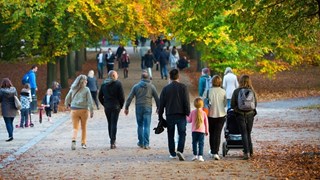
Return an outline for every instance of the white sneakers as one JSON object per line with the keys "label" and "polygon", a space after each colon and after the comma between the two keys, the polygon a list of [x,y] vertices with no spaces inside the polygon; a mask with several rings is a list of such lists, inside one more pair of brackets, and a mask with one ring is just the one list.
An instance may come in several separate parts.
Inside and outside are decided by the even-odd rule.
{"label": "white sneakers", "polygon": [[220,158],[218,154],[214,154],[213,157],[215,160],[220,160]]}
{"label": "white sneakers", "polygon": [[201,163],[202,162],[204,161],[203,156],[199,156],[198,159]]}
{"label": "white sneakers", "polygon": [[203,156],[194,156],[192,159],[192,161],[197,161],[197,160],[201,162],[205,161],[204,160]]}
{"label": "white sneakers", "polygon": [[198,160],[198,156],[194,156],[192,159],[192,161],[194,161]]}

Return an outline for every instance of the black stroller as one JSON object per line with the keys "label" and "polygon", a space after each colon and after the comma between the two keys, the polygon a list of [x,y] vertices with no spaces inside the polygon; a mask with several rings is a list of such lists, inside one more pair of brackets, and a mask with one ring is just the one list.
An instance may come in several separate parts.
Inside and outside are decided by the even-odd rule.
{"label": "black stroller", "polygon": [[236,118],[233,109],[229,108],[227,112],[227,116],[226,125],[224,129],[225,137],[226,141],[224,142],[223,143],[223,157],[225,157],[230,149],[242,149],[243,147],[242,139],[239,127],[236,121]]}

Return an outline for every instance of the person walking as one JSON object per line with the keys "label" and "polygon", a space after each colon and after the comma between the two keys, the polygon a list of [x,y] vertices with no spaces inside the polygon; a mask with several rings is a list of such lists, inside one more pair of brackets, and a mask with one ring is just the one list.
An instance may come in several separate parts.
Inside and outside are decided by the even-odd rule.
{"label": "person walking", "polygon": [[[244,151],[243,149],[244,154],[243,159],[245,160],[249,159],[249,153],[251,158],[253,155],[253,148],[251,136],[251,133],[253,125],[254,117],[257,113],[256,108],[257,104],[257,100],[255,91],[254,91],[250,77],[247,75],[242,75],[240,78],[239,82],[239,86],[238,88],[234,90],[231,100],[231,108],[234,109],[234,114],[235,112],[236,119],[239,125],[242,138],[243,145]],[[245,94],[247,94],[246,97],[241,96]],[[242,99],[244,98],[250,98],[248,99]],[[248,102],[243,102],[243,101],[247,101]],[[248,106],[249,107],[244,107],[244,106]],[[242,94],[242,92],[246,93]],[[246,108],[246,110],[243,109]]]}
{"label": "person walking", "polygon": [[130,59],[128,53],[125,51],[123,51],[123,53],[121,57],[122,66],[124,75],[124,78],[128,78],[128,70],[130,62]]}
{"label": "person walking", "polygon": [[87,86],[89,89],[93,100],[96,105],[96,106],[99,111],[99,103],[97,98],[98,88],[99,90],[98,82],[95,76],[94,75],[94,71],[92,70],[91,69],[88,73],[87,82]]}
{"label": "person walking", "polygon": [[61,86],[57,81],[53,81],[52,85],[53,97],[53,112],[56,113],[58,112],[58,106],[60,102],[61,98]]}
{"label": "person walking", "polygon": [[118,62],[118,70],[122,68],[122,64],[121,57],[123,53],[123,51],[125,51],[126,50],[123,45],[119,45],[119,47],[117,49],[116,54],[116,58]]}
{"label": "person walking", "polygon": [[231,68],[229,67],[228,66],[225,70],[223,79],[223,83],[222,87],[226,90],[227,104],[227,108],[228,110],[231,106],[231,100],[233,92],[237,87],[238,89],[239,84],[238,83],[237,76],[233,73]]}
{"label": "person walking", "polygon": [[17,113],[17,109],[15,106],[15,97],[13,96],[17,96],[17,92],[15,87],[12,84],[9,78],[3,78],[1,83],[0,92],[0,99],[2,116],[3,116],[8,134],[9,138],[5,141],[8,142],[9,142],[13,140],[13,132],[14,128],[13,123],[15,117]]}
{"label": "person walking", "polygon": [[49,88],[46,93],[42,100],[41,106],[44,107],[46,114],[47,118],[48,116],[48,121],[51,122],[51,114],[53,107],[53,99],[52,90],[53,89]]}
{"label": "person walking", "polygon": [[161,79],[165,78],[165,80],[167,80],[168,74],[167,66],[169,58],[169,54],[167,54],[163,48],[162,50],[161,48],[159,57],[160,71]]}
{"label": "person walking", "polygon": [[81,140],[81,145],[83,149],[87,149],[86,140],[86,134],[87,122],[90,112],[90,118],[94,117],[93,116],[93,104],[91,95],[90,91],[88,87],[86,87],[87,81],[87,77],[88,76],[80,74],[75,80],[72,84],[70,89],[65,99],[65,105],[67,109],[71,108],[71,117],[73,126],[72,141],[71,149],[74,150],[76,149],[76,143],[77,135],[79,127],[79,122],[81,125],[81,129],[82,133]]}
{"label": "person walking", "polygon": [[108,129],[110,141],[110,145],[111,149],[115,149],[116,147],[116,142],[117,126],[119,115],[120,112],[124,104],[125,99],[123,87],[121,83],[118,79],[118,73],[113,70],[108,73],[108,77],[103,83],[100,88],[99,93],[99,100],[100,102],[104,107],[105,114],[107,118],[108,124]]}
{"label": "person walking", "polygon": [[108,51],[105,56],[107,57],[105,57],[107,70],[108,73],[115,68],[114,67],[115,54],[113,53],[111,48],[109,48]]}
{"label": "person walking", "polygon": [[[221,134],[224,124],[226,120],[226,113],[225,109],[226,105],[226,94],[225,90],[221,87],[222,80],[220,76],[216,75],[212,77],[212,86],[209,90],[208,92],[208,97],[211,103],[211,107],[210,107],[208,115],[209,127],[209,132],[210,156],[216,160],[219,160],[220,158],[218,154],[221,141]],[[203,100],[207,95],[207,94],[203,94]]]}
{"label": "person walking", "polygon": [[148,47],[145,46],[145,43],[143,43],[142,42],[141,47],[139,51],[139,52],[141,59],[141,68],[142,70],[146,68],[145,65],[145,55],[146,55],[148,51]]}
{"label": "person walking", "polygon": [[[180,161],[185,160],[183,153],[185,144],[186,130],[186,116],[190,114],[189,92],[185,84],[179,82],[179,71],[176,69],[172,69],[169,74],[172,82],[164,87],[160,95],[160,104],[158,114],[159,112],[159,118],[163,119],[163,114],[165,110],[167,125],[168,147],[169,148],[170,158],[176,158],[177,155]],[[177,126],[178,134],[179,135],[178,142],[177,152],[176,152],[174,136],[175,136],[175,126]]]}
{"label": "person walking", "polygon": [[203,96],[204,92],[210,88],[210,82],[211,78],[210,76],[210,72],[209,68],[203,68],[202,70],[202,74],[199,79],[198,84],[198,94],[201,98]]}
{"label": "person walking", "polygon": [[153,56],[152,52],[150,48],[147,52],[147,54],[145,54],[144,59],[144,64],[145,62],[144,66],[147,70],[150,80],[152,80],[152,70],[153,66],[156,61],[154,55]]}
{"label": "person walking", "polygon": [[96,57],[97,62],[98,76],[99,79],[103,79],[103,75],[104,63],[104,55],[102,50],[100,47],[100,50]]}
{"label": "person walking", "polygon": [[142,73],[140,82],[139,82],[133,86],[130,92],[125,105],[125,112],[124,110],[125,115],[129,115],[129,107],[134,97],[135,97],[135,110],[137,125],[138,141],[137,145],[142,148],[146,149],[150,149],[149,143],[150,129],[151,118],[152,110],[152,98],[154,99],[158,110],[159,106],[159,99],[157,91],[154,85],[150,83],[149,77],[147,72],[143,71]]}
{"label": "person walking", "polygon": [[192,124],[192,145],[193,153],[194,157],[192,159],[193,161],[198,160],[202,162],[204,161],[203,156],[204,140],[204,136],[208,136],[208,119],[206,114],[202,109],[204,104],[203,100],[199,97],[194,100],[194,105],[196,109],[192,111],[188,117],[187,116],[187,121]]}

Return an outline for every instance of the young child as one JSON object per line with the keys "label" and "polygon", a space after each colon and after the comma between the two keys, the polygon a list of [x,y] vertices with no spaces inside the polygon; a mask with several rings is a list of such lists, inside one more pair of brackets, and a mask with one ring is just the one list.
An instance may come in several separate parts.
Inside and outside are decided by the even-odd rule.
{"label": "young child", "polygon": [[60,100],[61,96],[61,88],[60,84],[56,81],[53,81],[52,85],[53,97],[53,113],[57,113],[58,109],[58,105],[61,99]]}
{"label": "young child", "polygon": [[[199,97],[194,100],[194,105],[196,109],[192,111],[188,117],[187,116],[187,121],[192,124],[192,145],[194,157],[192,159],[193,161],[198,160],[202,162],[204,161],[203,156],[204,138],[205,134],[207,137],[208,133],[208,119],[206,114],[202,109],[204,104],[203,100]],[[198,146],[198,150],[200,151],[197,151],[197,145]]]}
{"label": "young child", "polygon": [[21,109],[20,111],[21,113],[20,128],[27,127],[28,127],[28,120],[30,108],[31,97],[31,93],[30,84],[28,83],[26,83],[21,91],[20,96],[21,105]]}
{"label": "young child", "polygon": [[53,105],[53,100],[52,89],[50,88],[48,89],[46,94],[42,100],[41,107],[42,105],[45,109],[46,114],[48,118],[48,121],[51,122],[51,113]]}

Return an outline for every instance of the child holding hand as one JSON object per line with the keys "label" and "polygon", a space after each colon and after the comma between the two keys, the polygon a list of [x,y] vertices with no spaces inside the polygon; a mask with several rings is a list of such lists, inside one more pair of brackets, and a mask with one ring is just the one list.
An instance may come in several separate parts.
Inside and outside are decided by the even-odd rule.
{"label": "child holding hand", "polygon": [[51,122],[51,114],[53,107],[53,97],[52,93],[53,93],[51,88],[48,89],[46,94],[42,100],[41,106],[44,107],[46,114],[48,118],[48,121]]}
{"label": "child holding hand", "polygon": [[203,156],[204,138],[205,134],[207,137],[208,133],[208,118],[206,114],[202,109],[204,104],[203,100],[199,97],[194,100],[194,105],[196,109],[190,112],[190,114],[187,118],[188,123],[192,123],[192,143],[193,153],[194,157],[192,159],[193,161],[198,160],[202,162],[204,161]]}

